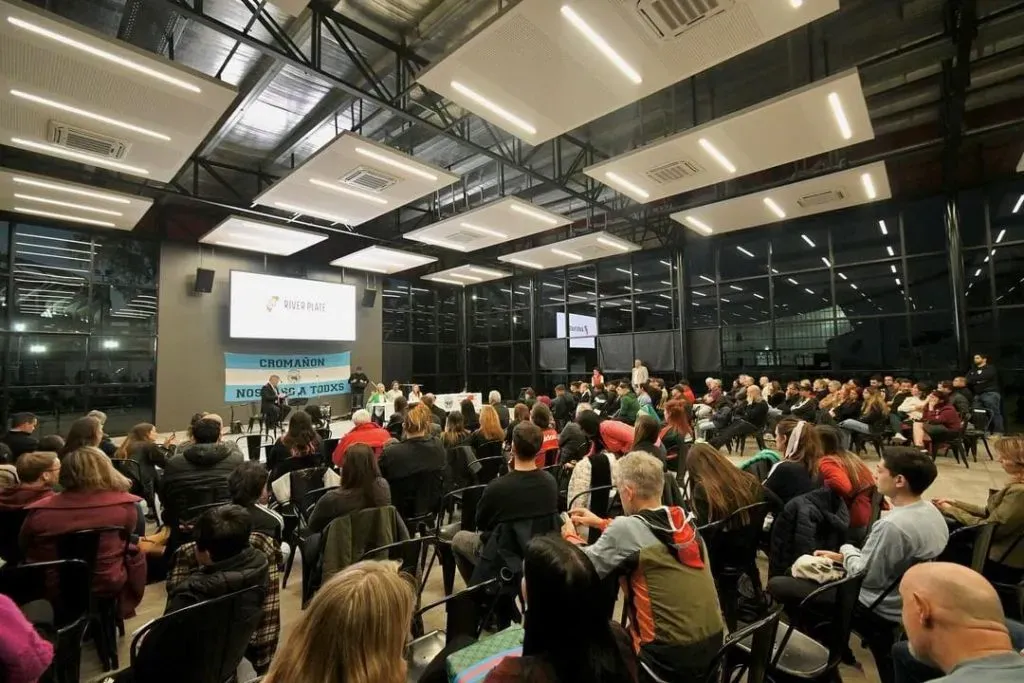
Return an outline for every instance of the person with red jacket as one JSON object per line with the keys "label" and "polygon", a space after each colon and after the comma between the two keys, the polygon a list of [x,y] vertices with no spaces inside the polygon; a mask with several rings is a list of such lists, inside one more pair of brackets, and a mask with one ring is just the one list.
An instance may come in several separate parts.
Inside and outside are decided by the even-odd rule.
{"label": "person with red jacket", "polygon": [[919,448],[933,450],[935,444],[950,441],[958,435],[962,426],[961,418],[946,393],[940,390],[935,390],[929,394],[925,402],[921,421],[915,421],[913,425],[913,437],[915,446]]}
{"label": "person with red jacket", "polygon": [[131,482],[113,468],[110,458],[97,448],[83,447],[67,454],[62,460],[59,481],[64,491],[25,506],[28,513],[20,531],[20,542],[28,562],[44,562],[58,559],[56,537],[66,533],[109,526],[122,528],[129,541],[127,552],[124,538],[112,532],[104,532],[100,539],[91,589],[96,596],[118,598],[120,613],[123,619],[132,616],[145,591],[147,572],[145,557],[131,541],[139,534],[140,498],[129,493]]}
{"label": "person with red jacket", "polygon": [[[559,448],[559,436],[552,413],[548,406],[541,402],[537,402],[531,410],[531,422],[542,430],[542,445],[535,459],[537,468],[542,468],[549,464],[554,464],[557,460]],[[553,451],[551,463],[547,463],[548,455]]]}
{"label": "person with red jacket", "polygon": [[375,454],[379,459],[385,445],[394,437],[385,429],[373,422],[368,411],[363,408],[355,412],[352,418],[354,426],[338,443],[332,455],[332,460],[336,466],[343,467],[345,452],[351,445],[359,443],[369,445],[373,450]]}
{"label": "person with red jacket", "polygon": [[[832,425],[816,425],[815,429],[821,441],[823,455],[819,462],[819,470],[824,486],[835,492],[846,503],[850,513],[849,540],[858,545],[866,536],[872,513],[872,495],[875,488],[875,480],[873,472],[857,455],[842,448],[840,431]],[[888,509],[884,502],[883,509]]]}

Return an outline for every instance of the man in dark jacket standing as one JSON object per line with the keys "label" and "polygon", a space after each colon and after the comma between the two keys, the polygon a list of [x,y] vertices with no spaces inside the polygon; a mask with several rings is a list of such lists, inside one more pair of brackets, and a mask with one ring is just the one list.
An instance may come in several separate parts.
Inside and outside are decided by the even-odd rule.
{"label": "man in dark jacket standing", "polygon": [[164,520],[170,524],[177,523],[192,499],[190,495],[198,489],[212,490],[213,501],[207,500],[202,502],[230,501],[228,478],[235,469],[244,459],[241,452],[234,444],[221,441],[222,422],[208,417],[196,422],[192,429],[194,443],[181,454],[173,456],[167,463],[161,482],[160,496],[164,506]]}
{"label": "man in dark jacket standing", "polygon": [[559,384],[555,388],[555,398],[552,402],[551,408],[552,414],[555,419],[557,428],[560,429],[573,420],[575,409],[575,402],[572,396],[566,392],[564,385]]}
{"label": "man in dark jacket standing", "polygon": [[997,371],[988,361],[987,355],[981,354],[975,354],[974,359],[975,368],[969,371],[966,377],[967,385],[974,394],[974,407],[988,411],[991,417],[991,431],[996,434],[1001,434],[1003,430],[1003,419],[1001,409],[1001,399]]}
{"label": "man in dark jacket standing", "polygon": [[12,463],[16,461],[21,454],[37,451],[38,446],[38,440],[34,435],[38,422],[36,416],[30,413],[17,413],[12,417],[10,430],[0,440],[10,448],[11,452]]}
{"label": "man in dark jacket standing", "polygon": [[354,411],[359,408],[363,407],[366,387],[369,383],[369,379],[360,366],[357,366],[354,372],[350,374],[349,380],[351,395],[351,409]]}
{"label": "man in dark jacket standing", "polygon": [[168,591],[165,614],[208,600],[253,587],[262,589],[248,594],[238,616],[239,621],[254,621],[261,613],[269,575],[267,556],[250,546],[251,521],[249,514],[242,506],[230,504],[206,510],[197,520],[194,528],[195,554],[200,568]]}

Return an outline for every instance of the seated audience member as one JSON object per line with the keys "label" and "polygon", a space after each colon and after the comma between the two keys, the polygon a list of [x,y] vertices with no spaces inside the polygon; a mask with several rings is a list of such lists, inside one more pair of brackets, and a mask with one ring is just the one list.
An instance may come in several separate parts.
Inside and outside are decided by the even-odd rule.
{"label": "seated audience member", "polygon": [[593,392],[587,383],[581,382],[579,386],[579,397],[577,403],[590,403],[593,399]]}
{"label": "seated audience member", "polygon": [[604,530],[597,542],[583,549],[601,578],[621,576],[629,598],[629,627],[634,649],[643,667],[664,681],[703,681],[709,667],[723,640],[724,625],[705,547],[681,508],[662,505],[663,478],[661,462],[646,453],[631,453],[619,461],[616,486],[625,514],[612,520],[600,519],[590,511],[574,509],[562,530],[563,537],[577,544],[584,542],[576,533],[573,523]]}
{"label": "seated audience member", "polygon": [[383,449],[393,438],[389,432],[371,421],[369,412],[363,408],[355,412],[352,417],[353,427],[338,443],[332,455],[332,460],[336,466],[343,467],[345,455],[349,447],[356,444],[364,444],[370,447],[377,455],[381,454]]}
{"label": "seated audience member", "polygon": [[422,403],[409,410],[404,424],[405,440],[401,442],[388,444],[384,449],[379,460],[379,467],[381,474],[388,482],[394,492],[396,482],[421,473],[431,471],[443,472],[447,462],[445,450],[440,441],[430,435],[429,428],[431,421],[429,409]]}
{"label": "seated audience member", "polygon": [[819,462],[819,469],[824,485],[842,498],[850,511],[849,536],[850,540],[859,543],[865,538],[871,515],[871,499],[875,484],[874,476],[870,468],[855,454],[843,449],[837,428],[826,425],[820,425],[815,428],[821,442],[823,455]]}
{"label": "seated audience member", "polygon": [[[537,467],[540,468],[553,463],[557,460],[558,441],[559,437],[550,409],[538,401],[531,410],[530,421],[542,431],[542,444],[537,455]],[[553,451],[551,462],[547,461],[548,453]]]}
{"label": "seated audience member", "polygon": [[800,401],[800,385],[796,382],[789,382],[781,399],[768,412],[768,426],[773,432],[776,424],[784,417],[791,415],[792,406]]}
{"label": "seated audience member", "polygon": [[97,410],[92,410],[85,416],[96,419],[99,422],[101,430],[101,441],[98,447],[109,457],[113,457],[116,451],[116,447],[109,436],[103,431],[107,420],[107,413]]}
{"label": "seated audience member", "polygon": [[399,574],[397,563],[365,561],[350,566],[335,575],[320,588],[278,651],[263,683],[399,683],[406,681],[405,648],[415,606],[415,592],[412,582]]}
{"label": "seated audience member", "polygon": [[19,483],[11,487],[0,489],[0,511],[20,510],[32,503],[54,495],[54,486],[58,483],[61,464],[55,452],[40,452],[24,453],[18,458],[15,466]]}
{"label": "seated audience member", "polygon": [[998,594],[986,579],[969,568],[949,563],[924,563],[908,570],[899,587],[902,606],[901,622],[906,633],[908,651],[921,660],[938,668],[946,675],[935,679],[944,683],[1015,683],[1024,680],[1024,658],[1019,651],[1020,643],[1013,643],[1004,618]]}
{"label": "seated audience member", "polygon": [[712,404],[705,405],[711,412],[704,411],[700,414],[704,415],[696,422],[696,429],[698,440],[706,440],[712,431],[724,429],[731,421],[733,417],[734,408],[727,395],[722,395]]}
{"label": "seated audience member", "polygon": [[[827,396],[829,392],[828,381],[822,378],[818,378],[813,381],[811,386],[815,399],[819,402]],[[851,384],[854,380],[850,380]]]}
{"label": "seated audience member", "polygon": [[551,411],[553,416],[556,429],[560,429],[573,420],[575,412],[575,407],[576,403],[571,394],[566,391],[565,386],[560,384],[555,387],[556,398],[552,401]]}
{"label": "seated audience member", "polygon": [[57,453],[61,458],[70,453],[84,447],[98,448],[103,438],[102,424],[94,417],[87,416],[72,421],[63,449]]}
{"label": "seated audience member", "polygon": [[[0,640],[0,670],[6,683],[34,683],[42,679],[47,672],[54,657],[55,649],[51,643],[40,635],[26,613],[8,596],[0,594],[0,621],[3,625],[3,636]],[[49,606],[42,602],[27,604],[26,609],[38,605],[50,612]],[[52,614],[42,616],[47,621],[52,620]]]}
{"label": "seated audience member", "polygon": [[39,450],[37,438],[34,433],[38,425],[38,420],[36,416],[30,413],[17,413],[12,416],[10,429],[0,441],[8,446],[11,452],[12,462],[17,460],[20,455]]}
{"label": "seated audience member", "polygon": [[465,426],[463,413],[459,411],[453,411],[448,414],[444,430],[441,435],[441,443],[447,449],[454,448],[464,444],[470,439],[470,432],[466,430]]}
{"label": "seated audience member", "polygon": [[392,402],[399,397],[404,397],[404,393],[402,392],[400,383],[397,381],[393,381],[390,389],[385,394],[385,399]]}
{"label": "seated audience member", "polygon": [[921,381],[910,386],[910,394],[901,401],[895,418],[892,418],[895,435],[893,440],[900,444],[908,440],[901,432],[901,422],[905,420],[912,421],[922,419],[927,396],[930,392],[930,387]]}
{"label": "seated audience member", "polygon": [[914,445],[919,448],[928,448],[933,452],[936,445],[942,443],[946,443],[958,437],[962,426],[960,416],[953,405],[948,402],[948,395],[939,390],[930,393],[925,402],[921,420],[913,423],[913,437]]}
{"label": "seated audience member", "polygon": [[292,471],[316,466],[321,449],[319,436],[313,427],[311,417],[303,411],[296,411],[290,417],[287,431],[270,450],[267,459],[267,465],[271,472],[271,482]]}
{"label": "seated audience member", "polygon": [[484,490],[477,507],[476,524],[478,531],[458,531],[453,538],[452,545],[457,565],[463,578],[468,584],[480,559],[482,551],[499,525],[537,517],[558,516],[558,489],[554,478],[548,473],[538,468],[536,461],[543,439],[542,429],[531,422],[523,422],[517,426],[513,434],[512,453],[512,468],[510,472],[489,482]]}
{"label": "seated audience member", "polygon": [[245,509],[249,513],[252,531],[264,534],[279,543],[282,537],[285,522],[281,515],[265,506],[267,495],[268,472],[263,464],[257,461],[244,461],[228,476],[228,488],[232,503]]}
{"label": "seated audience member", "polygon": [[207,413],[200,412],[192,414],[189,425],[186,431],[186,435],[184,440],[180,442],[175,446],[173,455],[180,455],[191,446],[194,445],[192,431],[197,422],[207,416]]}
{"label": "seated audience member", "polygon": [[482,407],[479,416],[480,425],[478,429],[472,433],[469,439],[468,443],[476,453],[480,447],[487,443],[500,442],[504,439],[505,433],[500,421],[500,416],[493,404]]}
{"label": "seated audience member", "polygon": [[264,554],[250,545],[250,533],[254,530],[250,515],[245,508],[231,503],[205,510],[197,519],[193,531],[196,559],[201,567],[168,590],[165,615],[193,605],[252,587],[263,589],[248,596],[236,615],[240,620],[261,612],[269,574],[268,560]]}
{"label": "seated audience member", "polygon": [[109,458],[97,448],[85,447],[67,454],[62,460],[58,477],[63,492],[34,501],[24,509],[29,510],[20,532],[20,542],[28,562],[40,562],[58,559],[56,537],[71,532],[108,526],[123,528],[124,538],[112,533],[101,534],[92,583],[92,592],[102,597],[118,597],[120,616],[130,617],[142,598],[146,583],[146,564],[144,556],[132,545],[126,545],[126,540],[139,535],[144,528],[144,519],[138,504],[141,499],[128,493],[132,483],[115,470]]}
{"label": "seated audience member", "polygon": [[802,420],[813,423],[816,419],[818,407],[818,401],[814,389],[810,386],[801,386],[799,392],[799,398],[790,408],[789,414],[796,419]]}
{"label": "seated audience member", "polygon": [[772,467],[763,485],[771,492],[779,509],[795,497],[807,493],[820,485],[819,462],[822,454],[820,440],[812,424],[801,420],[788,418],[781,421],[776,428],[776,450],[783,455],[783,459]]}
{"label": "seated audience member", "polygon": [[603,406],[595,405],[595,410],[598,410],[600,415],[610,418],[614,418],[620,407],[620,399],[618,391],[619,382],[611,381],[604,385],[604,389],[605,401]]}
{"label": "seated audience member", "polygon": [[[600,435],[601,426],[607,423],[628,426],[612,421],[601,422],[599,417],[594,411],[581,411],[577,417],[577,425],[586,440],[587,451],[577,460],[568,483],[566,503],[571,502],[574,507],[591,509],[595,507],[606,508],[611,492],[607,491],[596,492],[593,496],[601,498],[591,505],[592,494],[583,494],[591,488],[612,485],[616,469],[617,453],[607,449]],[[582,537],[587,531],[581,525],[578,530]],[[595,541],[598,534],[593,533]]]}
{"label": "seated audience member", "polygon": [[[848,575],[864,575],[853,624],[855,632],[865,639],[874,658],[882,683],[893,683],[891,652],[901,615],[900,593],[895,585],[909,568],[915,564],[933,559],[943,551],[948,540],[947,525],[936,508],[920,497],[938,475],[935,465],[929,456],[910,448],[893,447],[885,450],[877,467],[877,487],[890,500],[894,508],[872,526],[862,549],[846,543],[838,552],[819,550],[815,554],[843,565]],[[769,591],[782,603],[792,605],[818,587],[814,582],[788,577],[775,577],[769,583]],[[869,609],[879,599],[877,606]]]}
{"label": "seated audience member", "polygon": [[682,394],[682,398],[686,400],[691,405],[697,402],[693,390],[686,379],[681,379],[680,383]]}
{"label": "seated audience member", "polygon": [[242,454],[229,443],[221,441],[222,431],[221,423],[210,418],[202,418],[192,427],[193,444],[182,455],[175,455],[168,460],[160,484],[160,496],[164,509],[164,523],[174,524],[179,521],[179,515],[188,511],[176,509],[178,501],[186,499],[190,490],[199,487],[208,487],[217,490],[219,499],[226,502],[229,498],[227,481],[230,475],[244,460]]}
{"label": "seated audience member", "polygon": [[38,451],[59,453],[64,448],[65,442],[62,436],[55,434],[50,434],[39,438],[39,444]]}
{"label": "seated audience member", "polygon": [[607,617],[611,607],[594,598],[604,591],[594,566],[578,548],[557,537],[541,536],[531,540],[526,548],[524,562],[524,592],[531,609],[524,615],[522,656],[505,657],[483,679],[484,683],[529,683],[535,681],[554,683],[570,683],[576,681],[607,681],[611,683],[629,683],[637,680],[636,658],[626,633]]}
{"label": "seated audience member", "polygon": [[505,442],[506,446],[510,446],[512,442],[512,438],[515,427],[519,424],[530,420],[530,408],[524,403],[517,403],[514,407],[512,420],[505,432]]}
{"label": "seated audience member", "polygon": [[996,524],[985,573],[991,580],[1001,583],[1015,584],[1024,579],[1024,540],[1019,540],[1024,532],[1024,436],[1005,436],[996,442],[994,447],[999,457],[999,463],[1010,478],[1004,487],[990,495],[985,506],[979,506],[963,501],[942,498],[934,499],[934,503],[945,516],[967,526],[988,522]]}
{"label": "seated audience member", "polygon": [[859,434],[863,435],[880,434],[888,421],[888,407],[885,401],[884,396],[880,389],[873,387],[868,387],[863,390],[863,399],[860,405],[859,416],[839,420],[837,415],[837,426],[846,432],[844,440],[848,448],[849,440],[849,434]]}
{"label": "seated audience member", "polygon": [[900,378],[895,380],[896,387],[894,391],[887,401],[890,411],[890,418],[900,410],[903,400],[911,395],[912,387],[912,382],[908,379]]}
{"label": "seated audience member", "polygon": [[960,416],[969,416],[971,413],[971,402],[962,394],[958,392],[953,382],[948,380],[938,382],[938,390],[944,394],[949,402]]}
{"label": "seated audience member", "polygon": [[724,519],[741,508],[761,502],[764,497],[764,490],[755,476],[734,466],[719,450],[708,444],[695,444],[688,452],[686,459],[687,486],[689,490],[690,510],[696,517],[697,526],[701,526]]}
{"label": "seated audience member", "polygon": [[308,527],[310,533],[320,533],[331,522],[335,519],[365,508],[383,507],[391,504],[390,489],[388,483],[381,475],[377,459],[370,447],[364,444],[354,444],[347,453],[341,473],[341,486],[328,492],[318,500],[309,518]]}
{"label": "seated audience member", "polygon": [[158,434],[154,425],[147,423],[141,423],[133,427],[121,443],[113,457],[117,459],[130,459],[138,463],[141,478],[140,482],[145,490],[147,505],[153,510],[154,494],[158,487],[159,472],[157,468],[165,468],[170,455],[170,451],[173,447],[174,438],[173,434],[165,440],[162,445],[157,443]]}
{"label": "seated audience member", "polygon": [[408,397],[408,403],[411,404],[417,403],[422,401],[423,396],[420,385],[416,384],[412,384]]}
{"label": "seated audience member", "polygon": [[503,430],[509,426],[511,419],[510,413],[507,406],[503,405],[501,394],[495,390],[491,390],[488,396],[488,403],[497,413],[499,418],[499,422]]}
{"label": "seated audience member", "polygon": [[641,407],[647,406],[648,407],[652,406],[653,402],[652,398],[648,390],[650,385],[645,383],[636,387],[636,394],[638,402]]}
{"label": "seated audience member", "polygon": [[427,393],[420,402],[428,408],[431,414],[433,422],[437,424],[440,428],[444,426],[448,414],[440,407],[436,405],[436,397],[431,393]]}
{"label": "seated audience member", "polygon": [[756,385],[751,385],[746,388],[745,393],[746,400],[744,404],[736,409],[733,413],[732,421],[727,425],[713,438],[709,442],[713,447],[718,448],[729,443],[735,438],[740,437],[759,434],[764,431],[768,415],[768,405],[763,399],[761,391]]}
{"label": "seated audience member", "polygon": [[531,387],[527,387],[523,392],[522,401],[529,409],[535,404],[537,400],[537,396],[535,390]]}
{"label": "seated audience member", "polygon": [[537,397],[537,402],[541,403],[550,410],[552,402],[551,398],[546,395],[541,395]]}
{"label": "seated audience member", "polygon": [[470,432],[475,431],[479,426],[479,419],[475,409],[474,403],[471,399],[467,398],[461,401],[460,406],[460,412],[462,413],[464,426]]}
{"label": "seated audience member", "polygon": [[394,410],[389,418],[385,428],[391,437],[397,439],[401,439],[402,433],[402,425],[406,413],[408,409],[408,401],[403,395],[395,398],[393,404]]}
{"label": "seated audience member", "polygon": [[668,459],[672,460],[681,454],[685,444],[693,441],[693,432],[688,413],[689,405],[685,399],[672,399],[665,404],[665,422],[660,433],[660,438],[663,446],[665,447]]}
{"label": "seated audience member", "polygon": [[667,461],[665,448],[659,441],[660,426],[655,419],[647,415],[642,414],[637,416],[634,426],[634,437],[630,452],[645,452],[659,459],[664,465]]}
{"label": "seated audience member", "polygon": [[[830,380],[828,383],[828,393],[824,398],[820,399],[818,405],[819,411],[826,411],[835,418],[836,413],[847,399],[850,393],[846,387],[837,380]],[[850,417],[855,417],[859,416],[859,405],[858,410]],[[854,395],[859,401],[859,396]]]}
{"label": "seated audience member", "polygon": [[966,399],[969,404],[973,405],[974,395],[967,385],[967,377],[959,376],[953,378],[952,383],[954,392]]}
{"label": "seated audience member", "polygon": [[641,404],[630,386],[627,382],[621,382],[617,388],[618,406],[616,412],[610,417],[633,426]]}
{"label": "seated audience member", "polygon": [[589,438],[579,424],[580,416],[586,412],[593,413],[591,406],[586,403],[578,403],[576,410],[575,420],[565,425],[559,435],[559,455],[558,462],[563,465],[576,462],[587,456],[592,446]]}

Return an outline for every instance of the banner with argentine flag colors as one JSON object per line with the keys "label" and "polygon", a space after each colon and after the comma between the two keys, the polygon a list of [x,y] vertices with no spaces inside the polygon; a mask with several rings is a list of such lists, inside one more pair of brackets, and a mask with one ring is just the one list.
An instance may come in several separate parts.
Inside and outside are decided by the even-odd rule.
{"label": "banner with argentine flag colors", "polygon": [[279,355],[225,353],[225,402],[232,403],[259,401],[262,387],[266,385],[271,375],[278,375],[280,379],[278,391],[287,395],[289,399],[299,399],[349,393],[350,352],[328,354],[303,354]]}

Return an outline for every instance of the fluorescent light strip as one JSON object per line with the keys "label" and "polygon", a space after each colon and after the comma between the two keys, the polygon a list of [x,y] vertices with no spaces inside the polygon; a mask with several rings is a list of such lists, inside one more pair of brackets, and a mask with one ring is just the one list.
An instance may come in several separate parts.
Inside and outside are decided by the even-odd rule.
{"label": "fluorescent light strip", "polygon": [[804,291],[812,295],[814,294],[814,291],[809,288],[804,288]]}
{"label": "fluorescent light strip", "polygon": [[692,294],[702,297],[706,297],[707,295],[708,294],[701,292],[697,291],[693,290],[695,291],[692,291]]}
{"label": "fluorescent light strip", "polygon": [[606,172],[605,177],[614,184],[627,191],[643,199],[648,199],[650,196],[648,192],[617,174],[613,172]]}
{"label": "fluorescent light strip", "polygon": [[758,293],[753,293],[753,296],[758,299],[760,300],[764,300],[765,297],[762,295]]}
{"label": "fluorescent light strip", "polygon": [[268,245],[254,244],[256,243],[245,244],[228,240],[215,240],[207,244],[248,251],[253,251],[263,253],[270,253],[280,255],[285,255],[290,252],[290,248],[286,246],[284,251],[279,247],[275,247]]}
{"label": "fluorescent light strip", "polygon": [[447,284],[461,286],[465,286],[465,283],[456,281],[450,280],[440,277],[431,276],[424,278],[435,282],[439,282]]}
{"label": "fluorescent light strip", "polygon": [[798,283],[794,278],[787,278],[787,281],[790,283],[795,286],[799,284]]}
{"label": "fluorescent light strip", "polygon": [[887,227],[885,221],[883,220],[879,220],[878,225],[879,223],[880,230],[882,235],[884,236],[888,235]]}
{"label": "fluorescent light strip", "polygon": [[123,213],[115,211],[87,206],[75,203],[67,202],[18,193],[14,193],[13,196],[19,199],[36,202],[49,205],[81,210],[87,212],[119,217],[123,216]]}
{"label": "fluorescent light strip", "polygon": [[363,192],[345,187],[335,183],[328,182],[314,178],[310,178],[309,183],[321,188],[334,192],[358,198],[378,204],[384,205],[388,203],[385,199]]}
{"label": "fluorescent light strip", "polygon": [[832,264],[830,262],[826,257],[821,257],[821,259],[825,266],[830,268]]}
{"label": "fluorescent light strip", "polygon": [[[544,267],[539,264],[532,262],[510,257],[506,257],[504,260],[511,263],[522,266],[535,269],[541,269]],[[549,283],[543,283],[546,285]]]}
{"label": "fluorescent light strip", "polygon": [[849,140],[852,136],[852,131],[841,102],[838,93],[832,91],[827,98],[841,135],[844,140]]}
{"label": "fluorescent light strip", "polygon": [[978,277],[981,275],[982,271],[982,269],[980,268],[978,269],[977,269],[974,275],[974,277]]}
{"label": "fluorescent light strip", "polygon": [[572,298],[582,300],[586,300],[591,297],[569,293],[571,294],[566,295],[570,298]]}
{"label": "fluorescent light strip", "polygon": [[1001,242],[1005,236],[1006,232],[1006,229],[1001,229],[995,241],[997,243],[1001,243]]}
{"label": "fluorescent light strip", "polygon": [[846,280],[848,279],[846,275],[844,273],[840,272],[837,273],[837,274],[841,279]]}
{"label": "fluorescent light strip", "polygon": [[519,129],[531,135],[535,135],[537,131],[535,127],[468,87],[457,81],[451,81],[450,85],[454,90],[498,116]]}
{"label": "fluorescent light strip", "polygon": [[861,176],[861,182],[868,199],[874,200],[877,196],[877,194],[872,177],[869,173],[863,173]]}
{"label": "fluorescent light strip", "polygon": [[524,206],[517,203],[511,203],[508,208],[514,212],[534,218],[550,225],[555,226],[559,224],[559,219],[542,212],[535,209]]}
{"label": "fluorescent light strip", "polygon": [[59,43],[66,47],[71,47],[137,72],[194,93],[202,92],[201,88],[193,84],[112,53],[74,39],[9,15],[6,20],[13,25]]}
{"label": "fluorescent light strip", "polygon": [[584,259],[581,255],[571,252],[556,248],[551,248],[550,251],[551,253],[576,261],[581,261]]}
{"label": "fluorescent light strip", "polygon": [[499,271],[473,266],[468,266],[467,269],[473,272],[489,276],[496,278],[502,278],[507,276],[507,273]]}
{"label": "fluorescent light strip", "polygon": [[685,216],[685,220],[691,225],[704,234],[709,236],[713,232],[712,228],[702,221],[693,216],[687,215],[689,216]]}
{"label": "fluorescent light strip", "polygon": [[130,200],[122,198],[52,183],[40,181],[32,179],[14,176],[11,180],[16,184],[25,185],[45,189],[86,197],[108,202],[127,205],[132,203]]}
{"label": "fluorescent light strip", "polygon": [[859,289],[858,288],[856,284],[854,283],[850,283],[850,287],[855,290]]}
{"label": "fluorescent light strip", "polygon": [[707,276],[703,275],[699,275],[698,277],[703,280],[712,284],[714,284],[715,281],[711,278]]}
{"label": "fluorescent light strip", "polygon": [[424,179],[431,181],[437,181],[439,176],[412,165],[376,151],[360,147],[356,147],[355,151],[359,154],[396,168],[406,171]]}
{"label": "fluorescent light strip", "polygon": [[621,251],[626,252],[630,250],[630,246],[625,245],[619,242],[602,237],[597,237],[596,240],[598,243],[614,248],[618,249]]}
{"label": "fluorescent light strip", "polygon": [[86,218],[28,208],[15,206],[14,211],[37,216],[53,218],[66,221],[75,222],[102,227],[114,228],[117,226],[113,223]]}
{"label": "fluorescent light strip", "polygon": [[347,225],[352,223],[351,219],[336,216],[315,210],[288,203],[280,202],[274,202],[274,206],[300,214]]}
{"label": "fluorescent light strip", "polygon": [[897,269],[895,265],[893,264],[890,265],[891,271],[894,275],[895,274],[897,273]]}
{"label": "fluorescent light strip", "polygon": [[11,143],[54,155],[84,162],[89,164],[123,171],[140,175],[149,175],[149,170],[142,168],[108,160],[94,155],[68,150],[58,146],[16,137],[11,137]]}
{"label": "fluorescent light strip", "polygon": [[888,255],[891,257],[895,255],[893,248],[889,245],[887,245],[886,248]]}
{"label": "fluorescent light strip", "polygon": [[70,260],[88,263],[92,259],[69,256],[64,256],[55,254],[51,254],[21,250],[18,254],[24,256],[26,255],[57,259]]}
{"label": "fluorescent light strip", "polygon": [[801,238],[807,243],[809,247],[814,248],[816,247],[816,244],[805,234],[801,234]]}
{"label": "fluorescent light strip", "polygon": [[97,249],[101,247],[88,241],[76,240],[54,237],[39,234],[23,233],[20,236],[36,239],[40,239],[72,244],[78,244],[91,247]]}
{"label": "fluorescent light strip", "polygon": [[736,286],[738,285],[729,285],[730,288],[736,291],[743,291],[742,287]]}
{"label": "fluorescent light strip", "polygon": [[755,254],[753,253],[741,246],[736,246],[737,250],[751,258],[755,258]]}
{"label": "fluorescent light strip", "polygon": [[1011,213],[1018,213],[1024,204],[1024,193],[1018,199],[1013,208]]}
{"label": "fluorescent light strip", "polygon": [[732,174],[736,172],[736,167],[710,142],[704,138],[700,138],[698,142],[702,148],[724,168],[728,173]]}
{"label": "fluorescent light strip", "polygon": [[782,219],[786,218],[786,214],[778,204],[774,200],[769,197],[763,198],[763,202],[778,218]]}
{"label": "fluorescent light strip", "polygon": [[799,9],[803,4],[803,0],[790,0],[790,4],[792,8],[797,9]]}
{"label": "fluorescent light strip", "polygon": [[462,279],[477,282],[481,282],[482,278],[477,277],[458,273],[449,273],[450,276],[454,278]]}
{"label": "fluorescent light strip", "polygon": [[19,90],[11,89],[10,94],[21,99],[103,123],[137,133],[163,141],[171,141],[170,136],[142,127],[76,107],[51,100]]}
{"label": "fluorescent light strip", "polygon": [[639,73],[608,44],[606,40],[591,27],[568,5],[562,5],[560,13],[579,31],[624,75],[632,82],[638,85],[643,82]]}
{"label": "fluorescent light strip", "polygon": [[460,226],[473,231],[500,239],[508,239],[508,235],[504,233],[470,223],[461,221]]}
{"label": "fluorescent light strip", "polygon": [[426,237],[417,237],[416,239],[424,243],[461,252],[465,252],[469,249],[466,247],[442,240]]}
{"label": "fluorescent light strip", "polygon": [[59,247],[47,244],[39,244],[30,242],[26,242],[19,240],[15,240],[15,246],[27,247],[35,249],[40,249],[66,252],[74,254],[90,255],[93,252],[87,250]]}

